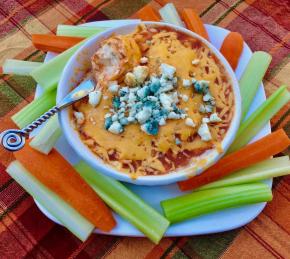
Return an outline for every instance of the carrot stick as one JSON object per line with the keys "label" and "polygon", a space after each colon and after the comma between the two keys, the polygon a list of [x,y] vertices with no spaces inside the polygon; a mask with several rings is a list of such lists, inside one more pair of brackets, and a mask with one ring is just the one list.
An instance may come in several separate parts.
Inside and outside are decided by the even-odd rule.
{"label": "carrot stick", "polygon": [[182,191],[190,190],[215,181],[228,175],[238,170],[242,169],[259,162],[264,160],[282,151],[287,148],[290,144],[290,140],[282,128],[276,131],[264,137],[259,140],[244,147],[239,150],[228,155],[219,160],[218,162],[199,175],[178,183],[179,187]]}
{"label": "carrot stick", "polygon": [[109,209],[101,199],[81,177],[69,163],[54,149],[50,153],[49,155],[45,155],[31,148],[29,144],[25,144],[24,148],[14,153],[15,158],[36,178],[48,188],[60,197],[78,211],[82,215],[98,228],[104,231],[110,231],[116,224],[111,212]]}
{"label": "carrot stick", "polygon": [[38,49],[46,52],[49,51],[58,52],[62,52],[75,45],[84,39],[85,38],[78,37],[58,36],[54,35],[38,34],[32,34],[32,42],[34,46]]}
{"label": "carrot stick", "polygon": [[243,50],[243,41],[244,43],[242,36],[237,32],[230,32],[226,37],[223,42],[221,47],[220,51],[224,56],[227,60],[233,69],[234,70],[235,70],[238,64],[238,62]]}
{"label": "carrot stick", "polygon": [[198,15],[193,9],[189,8],[184,8],[181,12],[181,14],[182,18],[188,29],[196,33],[207,40],[209,40],[209,37],[204,25],[202,21]]}
{"label": "carrot stick", "polygon": [[144,21],[160,21],[160,17],[158,13],[153,9],[151,5],[148,4],[146,5],[136,13],[137,17]]}

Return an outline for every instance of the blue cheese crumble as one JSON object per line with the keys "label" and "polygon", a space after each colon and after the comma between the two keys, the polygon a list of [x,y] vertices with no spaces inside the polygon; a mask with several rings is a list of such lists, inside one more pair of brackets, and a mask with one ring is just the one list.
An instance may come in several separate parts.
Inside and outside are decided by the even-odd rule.
{"label": "blue cheese crumble", "polygon": [[89,101],[88,99],[89,104],[93,106],[94,107],[96,107],[100,102],[102,96],[102,92],[99,90],[95,90],[97,91],[93,91],[89,93]]}
{"label": "blue cheese crumble", "polygon": [[160,67],[161,73],[163,78],[164,77],[169,79],[173,79],[174,76],[176,71],[176,68],[170,65],[163,63],[162,63]]}
{"label": "blue cheese crumble", "polygon": [[75,118],[78,125],[80,125],[84,124],[85,120],[84,114],[81,112],[74,111],[73,115],[74,115]]}
{"label": "blue cheese crumble", "polygon": [[181,144],[181,140],[179,138],[175,138],[175,143],[176,145],[180,145]]}
{"label": "blue cheese crumble", "polygon": [[113,93],[118,92],[119,86],[117,81],[110,81],[108,85],[108,90]]}
{"label": "blue cheese crumble", "polygon": [[223,120],[219,117],[218,117],[217,113],[212,113],[210,116],[209,121],[212,122],[220,122]]}
{"label": "blue cheese crumble", "polygon": [[189,88],[192,84],[191,80],[189,79],[183,79],[182,83],[184,84],[182,85],[186,88]]}
{"label": "blue cheese crumble", "polygon": [[161,74],[158,76],[151,76],[148,80],[148,74],[149,70],[147,66],[138,66],[133,69],[133,72],[128,72],[125,76],[125,80],[126,86],[120,87],[112,99],[112,110],[105,115],[104,128],[114,134],[119,134],[123,132],[126,125],[133,124],[139,124],[142,131],[149,135],[157,135],[160,126],[166,125],[167,119],[185,119],[187,115],[186,115],[185,111],[177,107],[179,101],[177,89],[177,79],[175,76],[176,69],[172,66],[164,63],[160,65]]}
{"label": "blue cheese crumble", "polygon": [[215,108],[211,105],[205,104],[201,104],[199,108],[199,111],[202,113],[211,113],[213,112],[213,108]]}
{"label": "blue cheese crumble", "polygon": [[194,121],[190,118],[189,117],[185,119],[185,124],[190,127],[196,127],[196,125]]}
{"label": "blue cheese crumble", "polygon": [[206,141],[206,142],[211,140],[212,138],[209,128],[206,122],[205,124],[204,121],[200,126],[198,130],[198,133],[201,138],[201,140]]}
{"label": "blue cheese crumble", "polygon": [[117,134],[121,134],[119,133],[123,132],[123,128],[121,124],[117,121],[114,121],[108,129],[108,131],[110,131],[112,133]]}
{"label": "blue cheese crumble", "polygon": [[[153,74],[149,77],[149,68],[143,65],[135,67],[132,72],[127,73],[124,80],[125,86],[121,86],[115,81],[109,83],[108,90],[114,94],[112,101],[112,107],[104,117],[104,128],[114,134],[118,134],[122,133],[127,125],[134,124],[140,125],[140,129],[149,135],[158,135],[159,127],[166,125],[167,120],[177,120],[184,119],[187,126],[192,127],[197,127],[197,125],[191,118],[187,117],[188,108],[182,109],[177,106],[181,100],[186,103],[189,99],[189,95],[177,93],[177,77],[175,76],[176,70],[173,66],[163,63],[160,66],[160,75]],[[202,95],[203,102],[199,108],[199,112],[205,115],[197,131],[202,141],[208,141],[212,140],[211,133],[208,124],[222,121],[214,111],[215,105],[215,99],[211,94],[209,88],[209,81],[191,78],[182,80],[182,85],[187,88],[192,86],[195,93]],[[176,146],[181,144],[179,139],[175,138]]]}

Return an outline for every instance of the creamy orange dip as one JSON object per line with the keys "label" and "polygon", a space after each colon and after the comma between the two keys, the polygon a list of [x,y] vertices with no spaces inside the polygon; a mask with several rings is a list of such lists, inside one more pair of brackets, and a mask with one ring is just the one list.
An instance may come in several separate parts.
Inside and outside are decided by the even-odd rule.
{"label": "creamy orange dip", "polygon": [[[140,175],[156,175],[169,173],[177,168],[184,167],[207,150],[214,148],[220,149],[220,144],[228,129],[234,113],[234,101],[231,82],[223,66],[207,46],[198,40],[166,27],[146,27],[141,25],[131,34],[122,36],[114,35],[104,41],[92,59],[92,74],[102,92],[102,97],[96,106],[91,105],[87,98],[75,104],[72,112],[73,122],[83,142],[99,157],[109,165],[120,171],[129,173],[133,176]],[[104,128],[106,117],[113,110],[112,101],[117,95],[121,88],[130,85],[135,66],[147,67],[147,76],[143,84],[152,77],[162,78],[161,64],[165,64],[175,68],[174,80],[177,82],[173,89],[178,97],[176,107],[185,114],[179,119],[167,119],[165,125],[159,124],[157,135],[146,134],[138,122],[126,125],[122,128],[122,132],[115,134]],[[208,82],[208,93],[212,98],[213,102],[209,105],[209,100],[205,97],[206,93],[199,93],[194,82]],[[210,137],[206,139],[201,136],[205,126],[209,131]],[[110,85],[112,81],[119,87],[117,91],[112,91]],[[205,111],[200,107],[208,104],[212,111]],[[128,88],[140,87],[141,83],[136,83]],[[125,117],[130,116],[125,111]],[[219,120],[211,119],[215,117]]]}

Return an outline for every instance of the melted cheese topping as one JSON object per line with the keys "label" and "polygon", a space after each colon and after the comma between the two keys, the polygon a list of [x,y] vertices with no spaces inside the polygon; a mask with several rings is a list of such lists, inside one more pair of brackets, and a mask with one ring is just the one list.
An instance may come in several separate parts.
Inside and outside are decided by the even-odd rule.
{"label": "melted cheese topping", "polygon": [[[178,84],[177,89],[179,93],[187,95],[189,97],[187,102],[180,100],[179,108],[188,108],[187,114],[197,126],[194,128],[186,125],[184,120],[168,120],[166,125],[160,127],[158,135],[154,136],[148,135],[143,132],[138,124],[133,124],[126,126],[124,132],[118,135],[111,133],[104,129],[104,117],[112,106],[112,100],[113,94],[106,89],[103,90],[103,96],[108,96],[107,99],[102,98],[100,104],[94,108],[85,101],[80,102],[73,107],[85,115],[85,123],[79,129],[84,142],[99,156],[107,162],[122,171],[142,174],[146,175],[150,170],[159,173],[165,173],[168,171],[158,157],[161,154],[165,154],[170,151],[175,156],[184,151],[204,151],[213,147],[215,142],[221,141],[226,131],[234,105],[233,98],[227,98],[226,95],[231,93],[231,85],[225,80],[226,76],[223,68],[214,58],[210,51],[206,46],[199,44],[199,47],[193,48],[188,40],[179,41],[177,32],[169,31],[162,31],[152,36],[150,47],[142,55],[148,57],[148,66],[151,73],[156,73],[159,69],[161,63],[170,64],[176,68],[176,75],[178,78]],[[210,83],[210,91],[212,95],[216,100],[217,114],[223,118],[223,122],[218,125],[209,125],[214,140],[210,142],[203,142],[197,135],[197,130],[204,115],[199,112],[199,107],[202,102],[202,95],[193,92],[193,87],[187,88],[183,87],[182,83],[182,79],[190,79],[192,74],[198,80],[208,80]],[[133,47],[135,44],[132,36],[126,36],[125,44],[130,63],[135,63],[137,57],[140,57],[139,48]],[[181,140],[181,144],[177,146],[175,142],[176,136]],[[198,65],[193,65],[192,60],[199,59],[200,61]],[[113,160],[108,157],[110,153],[116,156]],[[137,161],[134,168],[133,161]],[[129,165],[124,168],[124,164],[131,164]],[[174,163],[171,168],[175,168]]]}

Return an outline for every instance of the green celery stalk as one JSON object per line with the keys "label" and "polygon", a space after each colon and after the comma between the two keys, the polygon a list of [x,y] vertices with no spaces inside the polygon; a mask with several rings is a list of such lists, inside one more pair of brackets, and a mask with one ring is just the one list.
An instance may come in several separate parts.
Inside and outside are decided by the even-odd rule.
{"label": "green celery stalk", "polygon": [[241,122],[247,114],[251,104],[256,94],[258,88],[267,70],[272,58],[268,53],[262,51],[254,52],[240,80],[239,79],[240,90],[242,102],[242,111]]}
{"label": "green celery stalk", "polygon": [[71,48],[68,49],[49,61],[43,64],[39,67],[33,70],[30,74],[41,87],[46,91],[48,91],[56,89],[59,80],[62,72],[67,62],[70,58],[84,42],[84,40]]}
{"label": "green celery stalk", "polygon": [[228,153],[234,152],[242,147],[248,143],[262,128],[286,103],[290,101],[290,94],[288,91],[286,86],[282,86],[274,93],[259,107],[242,123],[238,131],[235,139],[228,150]]}
{"label": "green celery stalk", "polygon": [[73,208],[51,191],[28,172],[19,161],[15,160],[9,165],[7,169],[8,174],[13,178],[34,198],[52,215],[62,224],[70,231],[81,240],[84,241],[87,239],[92,232],[94,228],[93,224],[88,221],[82,216]]}
{"label": "green celery stalk", "polygon": [[261,202],[270,201],[272,198],[271,188],[265,184],[261,183],[254,183],[250,184],[247,184],[199,191],[188,194],[174,198],[162,201],[161,205],[167,218],[168,218],[171,223],[175,223],[205,214],[229,208],[242,206],[243,205],[257,203]]}
{"label": "green celery stalk", "polygon": [[83,26],[65,25],[58,25],[56,34],[60,36],[65,36],[82,37],[86,38],[96,34],[102,32],[108,28],[103,27]]}
{"label": "green celery stalk", "polygon": [[57,113],[56,114],[48,120],[48,121],[38,133],[32,140],[29,144],[31,147],[46,155],[51,151],[59,137],[61,136],[61,130],[59,126]]}
{"label": "green celery stalk", "polygon": [[75,166],[75,168],[85,180],[107,204],[115,211],[130,222],[155,243],[159,242],[169,225],[168,220],[147,204],[139,197],[128,189],[121,183],[92,169],[91,167],[83,162],[81,162]]}
{"label": "green celery stalk", "polygon": [[179,26],[184,27],[184,24],[181,19],[173,3],[169,3],[163,6],[163,7],[159,9],[160,16],[162,17],[163,21],[169,23]]}
{"label": "green celery stalk", "polygon": [[38,98],[34,100],[22,109],[12,116],[12,119],[16,125],[20,128],[26,127],[29,124],[55,105],[56,101],[56,90],[53,91],[45,93]]}
{"label": "green celery stalk", "polygon": [[242,184],[248,183],[255,182],[281,176],[290,174],[290,164],[288,155],[287,156],[279,157],[271,159],[266,160],[244,169],[238,171],[230,175],[219,180],[205,185],[195,190],[197,191],[210,189],[223,187]]}
{"label": "green celery stalk", "polygon": [[36,62],[26,61],[11,59],[6,59],[4,62],[2,69],[3,69],[3,74],[7,74],[26,75],[30,75],[31,72],[38,67],[44,63],[40,62]]}

